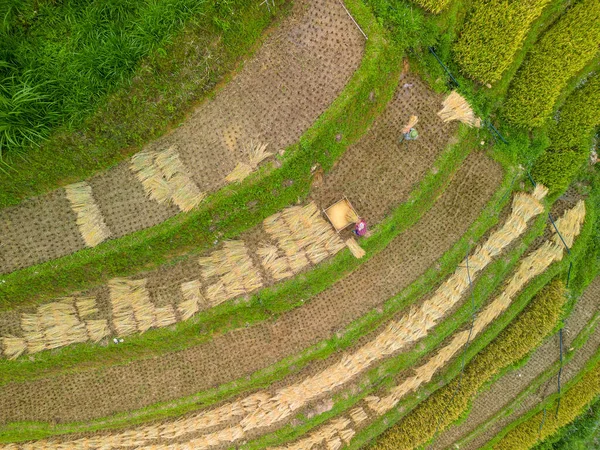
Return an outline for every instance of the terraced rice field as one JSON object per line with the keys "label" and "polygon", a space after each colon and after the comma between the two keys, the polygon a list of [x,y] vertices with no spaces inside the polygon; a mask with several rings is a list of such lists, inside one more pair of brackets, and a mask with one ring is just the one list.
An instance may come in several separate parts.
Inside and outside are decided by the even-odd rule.
{"label": "terraced rice field", "polygon": [[[563,117],[558,103],[553,121],[529,131],[504,123],[502,105],[513,77],[547,25],[570,9],[538,7],[526,23],[536,31],[521,30],[509,51],[501,48],[503,69],[494,72],[498,84],[483,87],[467,77],[467,70],[452,59],[452,46],[475,6],[480,16],[486,6],[477,2],[374,1],[368,0],[295,0],[284,4],[290,11],[213,94],[187,114],[180,126],[150,143],[132,157],[89,178],[0,210],[0,449],[296,449],[431,449],[530,448],[581,414],[567,393],[585,391],[586,403],[598,395],[595,379],[600,333],[598,325],[600,251],[597,225],[600,180],[593,165],[582,163],[565,185],[550,176],[535,182],[547,162],[561,149],[557,141]],[[565,396],[564,411],[534,437],[530,425],[558,397]],[[325,209],[343,198],[356,210],[344,218],[349,226],[336,230]],[[572,81],[565,98],[587,85],[587,76]],[[352,232],[361,218],[368,224],[366,234]],[[125,254],[147,247],[127,265]],[[476,22],[469,24],[469,36],[479,33]],[[272,1],[259,4],[270,12]],[[469,43],[461,37],[461,53]],[[189,229],[202,222],[204,230]]]}

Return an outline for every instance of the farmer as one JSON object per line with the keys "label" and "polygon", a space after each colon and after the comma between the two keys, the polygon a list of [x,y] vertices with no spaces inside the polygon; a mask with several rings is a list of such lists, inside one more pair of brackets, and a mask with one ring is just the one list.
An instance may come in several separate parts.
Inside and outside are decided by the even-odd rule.
{"label": "farmer", "polygon": [[364,236],[367,232],[367,224],[365,220],[361,219],[357,222],[356,223],[353,231],[356,236],[360,237]]}
{"label": "farmer", "polygon": [[414,128],[418,121],[418,116],[411,116],[409,121],[402,130],[401,129],[402,134],[399,141],[400,143],[405,142],[412,140],[416,140],[419,136],[418,131]]}

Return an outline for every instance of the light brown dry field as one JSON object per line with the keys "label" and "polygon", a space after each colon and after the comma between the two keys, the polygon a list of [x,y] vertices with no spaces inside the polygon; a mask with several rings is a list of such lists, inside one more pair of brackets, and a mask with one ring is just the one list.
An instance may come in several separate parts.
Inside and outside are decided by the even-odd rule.
{"label": "light brown dry field", "polygon": [[[456,123],[444,123],[437,115],[444,97],[432,91],[417,75],[406,73],[401,76],[397,91],[393,99],[365,136],[346,151],[336,166],[324,176],[322,182],[313,184],[311,198],[323,209],[346,194],[360,215],[372,226],[379,222],[402,202],[407,200],[410,193],[431,167],[441,151],[453,141],[457,128]],[[197,254],[192,254],[177,264],[164,266],[154,271],[143,273],[131,278],[149,280],[146,286],[153,304],[158,307],[171,306],[177,311],[177,305],[184,301],[181,289],[181,284],[198,278],[201,270]],[[277,283],[261,264],[256,252],[264,243],[274,245],[275,241],[265,232],[264,227],[260,225],[240,235],[239,240],[243,241],[261,274],[264,287]],[[36,306],[21,307],[0,315],[0,336],[21,336],[20,315],[36,313]],[[95,297],[99,311],[93,319],[107,318],[110,322],[111,312],[108,284],[76,294],[80,297]],[[398,137],[408,118],[413,114],[419,116],[420,139],[411,143],[409,148],[399,144]],[[202,284],[201,294],[206,298],[210,280]],[[348,229],[341,234],[344,239],[352,236]],[[107,345],[109,339],[104,339],[100,345]],[[315,265],[310,264],[304,271],[309,270]],[[210,254],[212,249],[203,256]]]}
{"label": "light brown dry field", "polygon": [[[247,149],[251,141],[269,144],[268,151],[276,153],[294,143],[339,94],[361,61],[365,40],[337,0],[301,0],[294,3],[292,14],[269,36],[253,58],[246,62],[238,75],[217,92],[216,96],[200,105],[179,128],[146,146],[144,150],[164,150],[175,145],[188,174],[202,192],[214,191],[225,184],[225,178],[240,161],[248,161]],[[30,199],[17,206],[0,210],[0,227],[3,235],[0,241],[0,273],[5,273],[70,254],[86,246],[76,227],[76,216],[71,210],[63,188],[48,195]],[[94,198],[111,233],[111,238],[116,238],[160,223],[180,212],[176,206],[149,199],[126,161],[107,171],[88,180]]]}
{"label": "light brown dry field", "polygon": [[[525,365],[517,370],[511,371],[495,382],[475,399],[468,418],[458,426],[454,426],[441,433],[430,448],[437,450],[454,448],[454,443],[483,426],[496,414],[504,410],[525,389],[539,376],[559,360],[559,338],[557,333],[534,351]],[[564,350],[569,349],[575,339],[597,312],[600,305],[600,279],[597,278],[585,291],[566,320],[563,335]],[[514,413],[497,421],[490,427],[477,436],[474,440],[459,448],[463,449],[474,450],[481,448],[507,425],[536,405],[546,397],[557,391],[557,379],[554,375],[535,392],[527,397]],[[586,343],[563,368],[561,383],[564,385],[582,369],[589,358],[596,352],[600,345],[600,327],[597,327]]]}
{"label": "light brown dry field", "polygon": [[443,194],[418,223],[392,241],[389,246],[353,272],[303,306],[284,314],[275,321],[265,322],[216,337],[206,344],[175,353],[147,360],[136,361],[126,365],[88,371],[29,382],[4,385],[0,391],[0,423],[29,420],[57,422],[86,420],[141,408],[158,402],[174,400],[253,373],[332,335],[406,287],[439,259],[476,219],[501,182],[502,171],[499,165],[480,152],[474,152],[467,159]]}

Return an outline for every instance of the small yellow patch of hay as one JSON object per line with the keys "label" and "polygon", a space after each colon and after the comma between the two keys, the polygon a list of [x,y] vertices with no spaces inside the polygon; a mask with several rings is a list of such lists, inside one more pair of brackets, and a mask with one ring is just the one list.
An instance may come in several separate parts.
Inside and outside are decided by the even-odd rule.
{"label": "small yellow patch of hay", "polygon": [[147,195],[159,203],[173,203],[182,211],[189,211],[195,207],[204,199],[205,195],[192,180],[182,162],[175,146],[162,151],[143,151],[138,153],[131,158],[130,168],[142,185]]}
{"label": "small yellow patch of hay", "polygon": [[345,241],[346,246],[350,249],[350,250],[354,257],[358,258],[359,259],[365,256],[366,253],[364,249],[363,250],[353,237]]}
{"label": "small yellow patch of hay", "polygon": [[202,295],[201,290],[201,285],[199,280],[193,280],[181,284],[181,290],[185,300],[177,305],[178,311],[182,320],[187,320],[202,308],[206,307],[206,301]]}
{"label": "small yellow patch of hay", "polygon": [[102,214],[92,195],[92,188],[87,182],[80,182],[65,186],[65,190],[66,196],[71,205],[72,210],[74,211],[77,217],[77,225],[80,233],[87,247],[94,247],[110,237],[111,233],[104,221]]}
{"label": "small yellow patch of hay", "polygon": [[438,116],[445,122],[457,120],[470,126],[479,128],[481,125],[481,120],[476,117],[472,109],[464,97],[462,97],[457,91],[452,91],[450,95],[443,101],[443,109],[438,112]]}

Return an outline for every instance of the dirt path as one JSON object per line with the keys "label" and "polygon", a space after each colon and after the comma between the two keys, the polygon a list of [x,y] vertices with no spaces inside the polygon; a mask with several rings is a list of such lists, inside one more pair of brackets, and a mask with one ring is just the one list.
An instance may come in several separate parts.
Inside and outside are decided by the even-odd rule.
{"label": "dirt path", "polygon": [[[337,0],[296,0],[292,13],[267,40],[251,61],[246,62],[243,70],[212,99],[200,105],[181,127],[145,147],[144,151],[160,151],[175,147],[187,179],[201,192],[210,192],[224,185],[226,177],[239,162],[249,161],[248,148],[251,141],[269,144],[269,151],[277,152],[294,143],[339,94],[359,64],[363,53],[364,39]],[[4,209],[0,212],[0,273],[5,273],[60,257],[85,248],[86,244],[77,226],[77,217],[65,195],[65,190],[61,189],[48,195],[28,200],[17,206]],[[180,212],[176,204],[151,200],[130,168],[130,160],[88,180],[93,199],[108,230],[108,238],[116,238],[155,225]]]}
{"label": "dirt path", "polygon": [[497,188],[502,178],[501,168],[482,153],[473,153],[468,158],[442,196],[417,224],[396,238],[389,246],[358,269],[301,307],[284,314],[278,320],[239,330],[217,337],[207,344],[150,360],[137,361],[127,365],[63,376],[50,379],[3,386],[0,392],[0,423],[28,420],[59,421],[87,420],[143,407],[154,403],[176,399],[253,373],[326,338],[405,288],[446,252],[476,219]]}
{"label": "dirt path", "polygon": [[[525,366],[504,376],[476,398],[467,420],[458,426],[451,427],[439,436],[431,449],[439,449],[454,448],[452,444],[486,424],[493,416],[504,409],[528,386],[540,375],[559,359],[558,335],[555,335],[534,352]],[[564,348],[568,349],[572,345],[573,341],[598,310],[600,303],[600,278],[597,279],[588,287],[565,322],[564,339]],[[551,377],[538,391],[526,398],[521,406],[512,414],[498,421],[472,441],[460,448],[476,450],[480,448],[504,427],[537,404],[547,396],[555,392],[557,388],[556,377]],[[561,381],[563,385],[580,371],[586,362],[596,351],[600,345],[600,326],[590,337],[588,341],[564,367]]]}

